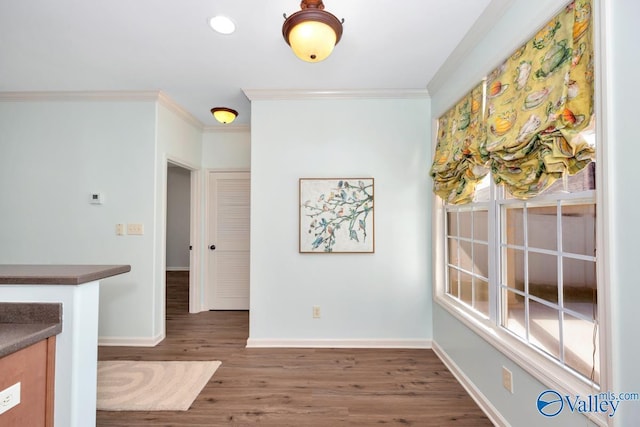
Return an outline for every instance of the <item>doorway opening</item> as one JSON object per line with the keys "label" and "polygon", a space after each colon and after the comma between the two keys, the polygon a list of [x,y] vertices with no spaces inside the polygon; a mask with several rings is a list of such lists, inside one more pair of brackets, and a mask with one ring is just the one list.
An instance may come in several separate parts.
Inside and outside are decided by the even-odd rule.
{"label": "doorway opening", "polygon": [[[180,293],[185,292],[188,303],[183,311],[190,313],[196,313],[201,311],[198,267],[198,226],[197,222],[198,200],[198,170],[168,159],[167,164],[165,252],[165,318],[167,313],[166,306],[171,303],[170,299],[176,292]],[[170,284],[173,288],[171,294],[167,291]],[[185,298],[180,298],[183,302]]]}

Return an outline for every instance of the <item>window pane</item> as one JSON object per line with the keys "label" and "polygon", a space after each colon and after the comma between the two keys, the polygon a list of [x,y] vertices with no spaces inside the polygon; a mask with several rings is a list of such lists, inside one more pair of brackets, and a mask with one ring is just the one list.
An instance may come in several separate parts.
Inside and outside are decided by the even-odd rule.
{"label": "window pane", "polygon": [[596,268],[595,262],[567,258],[563,258],[563,290],[564,306],[572,310],[580,313],[589,318],[594,319],[597,311],[597,291]]}
{"label": "window pane", "polygon": [[471,232],[472,224],[472,211],[458,211],[459,227],[459,232],[461,237],[471,238],[472,236]]}
{"label": "window pane", "polygon": [[562,238],[563,252],[585,255],[595,256],[595,238],[596,230],[595,226],[596,216],[594,204],[562,206]]}
{"label": "window pane", "polygon": [[542,304],[529,299],[529,339],[532,344],[555,357],[559,359],[559,312]]}
{"label": "window pane", "polygon": [[475,193],[474,198],[474,202],[481,202],[490,200],[490,192],[491,174],[487,174],[482,180],[481,182],[477,184]]}
{"label": "window pane", "polygon": [[457,234],[457,212],[453,211],[455,212],[447,212],[447,219],[448,235],[451,236],[456,236]]}
{"label": "window pane", "polygon": [[514,293],[515,292],[505,291],[505,305],[506,310],[504,322],[504,326],[511,331],[522,338],[526,338],[525,325],[524,297]]}
{"label": "window pane", "polygon": [[543,207],[527,208],[528,235],[527,235],[529,247],[553,250],[557,250],[557,208],[554,206],[547,206]]}
{"label": "window pane", "polygon": [[[565,313],[563,325],[564,327],[563,342],[564,340],[565,363],[586,377],[591,379],[592,371],[596,382],[599,382],[599,354],[598,343],[599,341],[598,332],[594,327],[594,323],[573,317]],[[596,352],[594,356],[594,345]]]}
{"label": "window pane", "polygon": [[488,317],[489,315],[489,301],[488,282],[484,280],[478,278],[474,278],[475,295],[474,308]]}
{"label": "window pane", "polygon": [[474,240],[488,241],[488,211],[484,210],[474,211],[474,225],[473,236]]}
{"label": "window pane", "polygon": [[471,272],[472,270],[472,246],[471,242],[463,241],[459,241],[460,249],[459,253],[460,259],[460,267],[465,270]]}
{"label": "window pane", "polygon": [[448,264],[459,266],[458,251],[458,243],[457,239],[449,238],[448,241]]}
{"label": "window pane", "polygon": [[484,277],[484,278],[488,278],[488,245],[483,243],[473,243],[474,255],[474,268],[473,272]]}
{"label": "window pane", "polygon": [[506,274],[505,283],[508,287],[524,291],[524,251],[517,249],[506,249],[506,259],[503,266],[503,270]]}
{"label": "window pane", "polygon": [[449,270],[449,282],[448,293],[456,297],[459,297],[459,287],[458,270],[455,269],[450,267]]}
{"label": "window pane", "polygon": [[506,211],[506,243],[511,245],[515,245],[524,246],[523,209],[521,208],[507,208]]}
{"label": "window pane", "polygon": [[529,252],[529,261],[528,265],[529,281],[529,293],[545,300],[554,302],[558,302],[558,285],[557,262],[557,256]]}
{"label": "window pane", "polygon": [[591,162],[588,166],[583,169],[576,174],[572,176],[567,175],[564,179],[560,179],[553,183],[548,189],[544,191],[545,195],[557,193],[575,193],[595,189],[595,163]]}
{"label": "window pane", "polygon": [[464,273],[460,272],[460,294],[459,298],[464,302],[471,306],[472,304],[472,276]]}

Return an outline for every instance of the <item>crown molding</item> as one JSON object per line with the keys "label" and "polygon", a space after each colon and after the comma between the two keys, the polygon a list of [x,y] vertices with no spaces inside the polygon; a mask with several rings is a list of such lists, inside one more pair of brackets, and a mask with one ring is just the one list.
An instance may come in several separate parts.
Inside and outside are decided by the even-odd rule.
{"label": "crown molding", "polygon": [[238,125],[230,124],[225,125],[213,125],[215,126],[208,125],[203,127],[203,132],[206,133],[246,133],[250,132],[250,125],[246,124],[236,124]]}
{"label": "crown molding", "polygon": [[26,92],[0,92],[0,101],[15,102],[42,101],[154,101],[158,100],[160,92],[156,91],[32,91]]}
{"label": "crown molding", "polygon": [[108,102],[158,102],[189,123],[202,130],[205,125],[196,118],[162,91],[37,91],[29,92],[25,91],[23,92],[0,92],[0,101],[5,102],[14,102],[55,101],[70,102],[85,101]]}
{"label": "crown molding", "polygon": [[297,100],[320,99],[334,99],[338,100],[353,99],[425,99],[430,97],[427,89],[373,89],[351,90],[292,90],[252,89],[242,89],[249,100]]}
{"label": "crown molding", "polygon": [[157,93],[157,99],[159,103],[166,107],[180,117],[197,128],[202,131],[205,127],[204,124],[183,107],[177,103],[164,92],[161,91]]}

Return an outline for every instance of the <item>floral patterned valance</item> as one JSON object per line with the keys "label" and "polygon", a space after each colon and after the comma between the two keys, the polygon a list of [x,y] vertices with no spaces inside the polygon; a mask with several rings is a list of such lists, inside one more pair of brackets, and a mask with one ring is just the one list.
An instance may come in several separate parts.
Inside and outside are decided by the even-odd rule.
{"label": "floral patterned valance", "polygon": [[576,135],[588,125],[593,112],[593,50],[591,24],[591,5],[589,0],[575,0],[555,17],[532,39],[515,52],[508,60],[490,74],[487,79],[487,136],[485,147],[491,158],[491,170],[496,183],[503,183],[514,197],[527,198],[540,193],[565,173],[573,175],[586,166],[594,156],[594,149]]}
{"label": "floral patterned valance", "polygon": [[[593,115],[593,90],[594,80],[591,0],[576,0],[567,6],[533,37],[487,77],[484,98],[478,99],[478,87],[440,118],[435,158],[431,171],[434,181],[434,192],[449,203],[467,203],[473,200],[475,185],[485,174],[488,166],[496,183],[504,185],[513,196],[524,199],[537,195],[565,174],[573,175],[589,164],[595,156],[594,149],[578,135],[589,123]],[[473,110],[472,106],[481,104],[485,100],[484,121],[481,113]]]}
{"label": "floral patterned valance", "polygon": [[434,182],[434,192],[449,203],[457,204],[470,202],[473,198],[476,184],[488,173],[486,153],[481,153],[480,147],[485,142],[486,133],[482,117],[482,106],[483,88],[480,84],[439,119],[438,126],[438,139],[431,172]]}

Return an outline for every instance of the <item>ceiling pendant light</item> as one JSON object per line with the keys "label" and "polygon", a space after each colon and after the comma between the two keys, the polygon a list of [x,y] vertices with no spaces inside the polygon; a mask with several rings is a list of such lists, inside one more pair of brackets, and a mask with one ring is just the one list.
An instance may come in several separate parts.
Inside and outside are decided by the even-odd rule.
{"label": "ceiling pendant light", "polygon": [[228,124],[234,121],[238,115],[237,111],[229,108],[223,107],[216,107],[211,109],[211,112],[217,121],[223,124]]}
{"label": "ceiling pendant light", "polygon": [[324,11],[324,5],[322,0],[302,0],[300,5],[301,10],[286,18],[282,28],[282,32],[285,40],[291,47],[297,57],[308,62],[318,62],[324,60],[330,55],[335,45],[340,41],[343,29],[342,22],[331,13]]}

